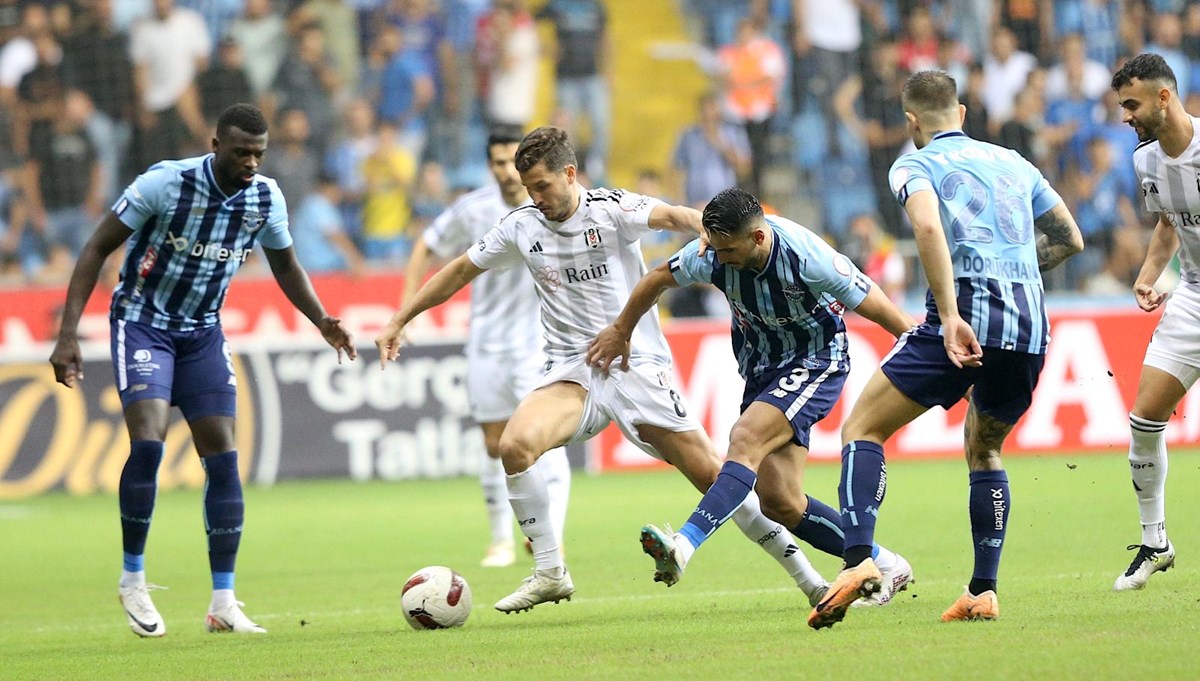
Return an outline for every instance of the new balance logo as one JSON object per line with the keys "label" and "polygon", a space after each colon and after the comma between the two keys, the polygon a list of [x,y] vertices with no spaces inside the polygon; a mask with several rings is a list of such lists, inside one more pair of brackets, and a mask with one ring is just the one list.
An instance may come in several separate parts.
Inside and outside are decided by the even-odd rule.
{"label": "new balance logo", "polygon": [[539,240],[527,251],[530,253],[540,253],[545,252]]}

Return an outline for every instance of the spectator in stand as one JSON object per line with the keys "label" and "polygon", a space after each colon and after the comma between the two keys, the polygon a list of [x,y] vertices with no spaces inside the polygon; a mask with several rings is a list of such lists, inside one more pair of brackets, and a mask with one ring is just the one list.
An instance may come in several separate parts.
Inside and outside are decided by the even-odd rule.
{"label": "spectator in stand", "polygon": [[1192,73],[1189,60],[1182,50],[1183,36],[1183,26],[1179,15],[1175,13],[1161,12],[1151,16],[1150,23],[1152,40],[1141,51],[1160,54],[1174,72],[1177,83],[1178,95],[1181,101],[1186,100],[1190,90]]}
{"label": "spectator in stand", "polygon": [[950,15],[947,28],[949,34],[962,44],[969,54],[969,60],[982,61],[988,51],[994,12],[993,0],[948,0],[946,4]]}
{"label": "spectator in stand", "polygon": [[1103,98],[1109,87],[1110,76],[1109,69],[1103,64],[1089,58],[1082,36],[1078,34],[1069,34],[1059,38],[1060,52],[1060,61],[1047,71],[1045,95],[1049,101],[1067,97],[1071,93],[1082,93],[1085,98],[1098,101]]}
{"label": "spectator in stand", "polygon": [[0,104],[11,105],[16,98],[16,90],[22,78],[38,64],[38,58],[34,40],[39,36],[51,32],[49,14],[45,6],[34,3],[23,6],[21,13],[21,21],[13,36],[0,49]]}
{"label": "spectator in stand", "polygon": [[1015,107],[1010,118],[1000,126],[995,140],[998,145],[1012,149],[1038,167],[1044,167],[1046,145],[1040,137],[1044,123],[1044,113],[1045,107],[1043,95],[1038,89],[1028,88],[1017,93]]}
{"label": "spectator in stand", "polygon": [[763,172],[769,161],[771,124],[779,106],[779,96],[785,73],[784,53],[778,45],[763,34],[751,19],[744,19],[739,24],[735,43],[722,46],[718,52],[724,89],[724,108],[745,131],[751,150],[751,169],[747,184],[751,193],[760,195]]}
{"label": "spectator in stand", "polygon": [[176,0],[179,7],[189,9],[200,15],[204,20],[208,34],[214,44],[219,44],[226,36],[227,31],[233,21],[243,13],[246,0]]}
{"label": "spectator in stand", "polygon": [[222,112],[230,105],[241,102],[248,103],[254,101],[253,92],[244,69],[244,56],[240,44],[231,38],[225,38],[218,46],[216,61],[198,77],[198,88],[202,114],[209,128],[215,129],[216,122]]}
{"label": "spectator in stand", "polygon": [[[611,123],[610,71],[611,49],[608,32],[607,12],[600,0],[549,0],[535,16],[539,19],[548,19],[554,26],[556,38],[554,55],[557,108],[567,113],[573,126],[569,130],[579,149],[587,150],[582,154],[583,166],[597,184],[605,184],[611,138]],[[578,121],[587,118],[588,136],[578,134]]]}
{"label": "spectator in stand", "polygon": [[115,201],[118,193],[128,180],[121,164],[129,150],[134,109],[133,67],[129,57],[129,35],[117,30],[113,21],[113,0],[93,0],[75,23],[73,32],[64,42],[64,64],[69,86],[86,94],[95,106],[88,124],[88,132],[102,165],[105,187],[104,193],[106,201]]}
{"label": "spectator in stand", "polygon": [[415,189],[412,199],[412,217],[407,232],[413,235],[423,234],[425,229],[449,206],[451,199],[445,171],[442,165],[434,161],[426,161],[420,165]]}
{"label": "spectator in stand", "polygon": [[288,37],[286,24],[282,16],[273,10],[270,0],[246,0],[244,14],[232,23],[229,34],[240,46],[244,55],[254,55],[244,66],[247,77],[256,98],[261,98],[267,94],[274,83],[281,65],[288,52]]}
{"label": "spectator in stand", "polygon": [[677,143],[673,158],[673,166],[682,177],[682,195],[686,204],[700,210],[716,193],[739,184],[739,179],[749,174],[751,163],[751,150],[744,128],[723,121],[717,95],[709,93],[701,97],[698,104],[699,119],[696,124],[684,130]]}
{"label": "spectator in stand", "polygon": [[490,125],[511,125],[527,128],[534,116],[538,83],[538,37],[532,17],[524,8],[520,0],[496,0],[492,11],[481,17],[477,31],[476,65],[486,121]]}
{"label": "spectator in stand", "polygon": [[398,130],[400,144],[415,158],[420,159],[428,140],[428,129],[426,114],[436,95],[435,81],[428,62],[419,52],[407,49],[402,31],[394,26],[386,26],[381,30],[380,41],[383,50],[390,50],[386,64],[381,73],[377,104],[377,116],[380,121],[387,122]]}
{"label": "spectator in stand", "polygon": [[342,0],[307,0],[298,6],[290,15],[288,23],[297,29],[305,25],[314,23],[321,27],[331,56],[339,74],[341,82],[349,85],[359,82],[362,63],[357,14],[352,6]]}
{"label": "spectator in stand", "polygon": [[800,112],[811,102],[819,107],[825,123],[830,155],[838,155],[838,116],[833,107],[833,94],[838,87],[859,70],[860,62],[859,50],[863,42],[859,4],[858,0],[792,0],[792,40],[793,54],[792,73],[793,111]]}
{"label": "spectator in stand", "polygon": [[1011,30],[998,27],[993,38],[991,51],[984,62],[984,84],[983,97],[991,125],[997,129],[1012,117],[1017,93],[1025,88],[1030,73],[1037,65],[1037,60],[1032,54],[1018,49],[1017,39]]}
{"label": "spectator in stand", "polygon": [[276,135],[270,139],[270,153],[264,156],[261,167],[261,174],[274,178],[284,196],[293,198],[288,204],[289,220],[295,220],[295,212],[303,198],[313,191],[320,169],[320,156],[312,143],[311,123],[303,109],[288,109],[280,114]]}
{"label": "spectator in stand", "polygon": [[339,210],[347,232],[357,239],[361,234],[363,202],[366,186],[363,170],[365,160],[374,153],[376,146],[374,109],[365,99],[353,99],[346,105],[343,115],[342,135],[333,145],[325,161],[326,172],[339,180]]}
{"label": "spectator in stand", "polygon": [[37,59],[35,66],[21,78],[17,89],[18,99],[14,112],[13,139],[14,149],[19,157],[27,157],[31,152],[31,147],[41,144],[61,115],[67,86],[62,63],[62,49],[51,33],[47,31],[40,34],[33,40]]}
{"label": "spectator in stand", "polygon": [[1090,278],[1106,268],[1106,262],[1115,245],[1116,234],[1127,225],[1137,225],[1137,220],[1131,199],[1135,190],[1115,167],[1113,150],[1103,137],[1095,136],[1087,143],[1087,156],[1083,163],[1076,167],[1070,178],[1070,188],[1077,201],[1073,213],[1076,217],[1085,241],[1084,252],[1068,260],[1066,270],[1067,287],[1072,290],[1085,290]]}
{"label": "spectator in stand", "polygon": [[366,189],[363,213],[363,253],[369,261],[395,264],[407,261],[411,248],[411,239],[408,229],[411,218],[411,191],[416,174],[417,162],[408,150],[400,144],[398,132],[394,125],[384,122],[378,126],[376,151],[364,161],[363,172],[366,183]]}
{"label": "spectator in stand", "polygon": [[335,126],[335,112],[333,103],[341,91],[342,84],[332,59],[326,49],[323,30],[316,24],[305,24],[295,39],[293,50],[278,71],[273,88],[272,105],[267,108],[272,112],[289,109],[301,109],[306,115],[311,133],[310,143],[319,153],[323,153],[329,142]]}
{"label": "spectator in stand", "polygon": [[357,276],[365,270],[363,257],[348,234],[337,207],[340,201],[340,192],[337,177],[322,172],[317,178],[314,191],[300,199],[291,227],[297,258],[308,273],[347,271],[353,276]]}
{"label": "spectator in stand", "polygon": [[65,281],[73,266],[73,259],[78,255],[105,207],[101,165],[86,130],[87,121],[91,114],[92,105],[85,95],[76,90],[64,96],[58,115],[47,132],[34,138],[25,170],[25,195],[29,203],[31,224],[45,236],[47,262],[44,280]]}
{"label": "spectator in stand", "polygon": [[196,76],[207,67],[212,45],[204,20],[199,14],[187,9],[175,7],[172,0],[154,0],[154,15],[136,23],[131,34],[131,59],[134,66],[134,80],[138,101],[134,148],[136,157],[134,165],[139,168],[145,168],[163,159],[176,159],[207,144],[211,136],[200,110],[195,86]]}
{"label": "spectator in stand", "polygon": [[1119,32],[1122,16],[1121,10],[1122,0],[1057,0],[1054,4],[1054,12],[1055,34],[1060,37],[1078,33],[1085,48],[1087,59],[1108,67],[1115,64],[1120,48],[1120,36]]}
{"label": "spectator in stand", "polygon": [[1053,35],[1053,24],[1054,8],[1051,0],[1002,0],[998,4],[996,17],[1000,26],[1010,31],[1015,36],[1017,50],[1035,55],[1047,54]]}
{"label": "spectator in stand", "polygon": [[941,43],[934,22],[928,7],[917,5],[908,16],[906,31],[897,44],[899,68],[908,73],[939,67],[939,50]]}
{"label": "spectator in stand", "polygon": [[838,249],[853,261],[858,268],[880,287],[890,300],[900,305],[904,300],[907,284],[907,270],[904,258],[897,250],[896,240],[881,227],[877,215],[869,213],[862,213],[851,218],[843,244]]}
{"label": "spectator in stand", "polygon": [[964,91],[961,95],[961,101],[966,107],[966,115],[963,125],[963,129],[966,134],[974,139],[985,141],[991,141],[994,137],[984,99],[984,90],[986,86],[986,81],[982,65],[977,62],[971,64],[969,68]]}

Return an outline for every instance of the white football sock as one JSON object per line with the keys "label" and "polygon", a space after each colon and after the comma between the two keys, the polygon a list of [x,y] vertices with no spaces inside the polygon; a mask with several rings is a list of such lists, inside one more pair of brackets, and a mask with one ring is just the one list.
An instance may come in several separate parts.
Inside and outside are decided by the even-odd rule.
{"label": "white football sock", "polygon": [[485,455],[481,463],[480,480],[488,515],[492,544],[504,541],[512,542],[514,536],[512,511],[508,498],[508,492],[503,464],[500,459]]}
{"label": "white football sock", "polygon": [[1130,413],[1131,440],[1129,454],[1130,470],[1139,505],[1139,513],[1142,526],[1142,544],[1156,548],[1164,548],[1168,545],[1165,527],[1165,482],[1168,470],[1167,454],[1164,433],[1167,423],[1148,420]]}
{"label": "white football sock", "polygon": [[122,588],[127,588],[135,586],[143,586],[146,584],[145,571],[131,572],[122,570],[119,586]]}
{"label": "white football sock", "polygon": [[888,571],[897,565],[897,556],[895,553],[881,545],[876,544],[877,554],[873,559],[877,567],[883,572]]}
{"label": "white football sock", "polygon": [[812,565],[786,528],[762,514],[759,499],[754,491],[750,491],[742,505],[733,514],[731,518],[747,538],[756,543],[784,568],[806,595],[810,595],[812,591],[827,583]]}
{"label": "white football sock", "polygon": [[522,531],[532,542],[536,570],[553,570],[564,567],[549,507],[548,494],[545,481],[538,467],[534,466],[524,471],[507,477],[510,504]]}
{"label": "white football sock", "polygon": [[554,527],[559,545],[563,546],[565,527],[570,491],[571,471],[565,448],[561,447],[550,450],[542,455],[534,465],[539,468],[546,483],[550,512],[554,522]]}
{"label": "white football sock", "polygon": [[212,598],[210,608],[210,613],[219,609],[236,603],[236,598],[232,589],[214,589],[212,592]]}

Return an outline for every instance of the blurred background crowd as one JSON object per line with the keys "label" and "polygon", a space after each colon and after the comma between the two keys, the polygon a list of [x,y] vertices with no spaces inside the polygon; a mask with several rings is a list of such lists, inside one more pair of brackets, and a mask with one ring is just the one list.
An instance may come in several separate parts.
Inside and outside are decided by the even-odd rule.
{"label": "blurred background crowd", "polygon": [[[100,216],[131,179],[155,161],[206,153],[216,116],[228,104],[246,100],[262,107],[273,127],[263,173],[277,179],[286,196],[297,250],[310,272],[403,268],[413,237],[457,195],[489,181],[484,146],[490,124],[559,125],[573,131],[585,185],[620,186],[699,207],[720,190],[736,184],[758,193],[768,206],[822,234],[854,259],[894,298],[918,295],[923,286],[906,223],[887,186],[887,169],[909,146],[898,92],[908,72],[937,66],[957,77],[970,135],[1016,149],[1038,166],[1068,202],[1085,234],[1089,249],[1047,280],[1052,291],[1124,294],[1141,262],[1153,221],[1143,210],[1130,159],[1137,137],[1124,124],[1108,79],[1123,59],[1143,51],[1159,52],[1174,67],[1188,111],[1200,112],[1200,4],[1174,0],[54,0],[0,0],[0,285],[62,284]],[[703,296],[680,295],[669,306],[676,315],[704,314]],[[666,237],[644,245],[649,260],[664,258],[680,244]]]}

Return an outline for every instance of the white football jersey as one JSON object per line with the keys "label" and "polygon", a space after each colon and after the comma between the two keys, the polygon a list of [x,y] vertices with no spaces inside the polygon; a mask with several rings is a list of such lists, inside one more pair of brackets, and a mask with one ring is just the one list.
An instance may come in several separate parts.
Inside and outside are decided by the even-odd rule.
{"label": "white football jersey", "polygon": [[[600,188],[588,190],[581,187],[580,206],[566,222],[550,222],[533,205],[513,211],[467,252],[473,263],[484,269],[509,268],[523,263],[533,275],[541,304],[541,316],[548,357],[555,362],[581,359],[595,336],[617,318],[638,281],[647,271],[641,251],[639,238],[651,230],[648,223],[651,210],[660,203],[657,199],[621,190]],[[669,364],[670,354],[655,307],[640,319],[632,335],[631,361],[649,357]]]}
{"label": "white football jersey", "polygon": [[[484,272],[471,283],[471,306],[468,344],[473,352],[490,354],[509,353],[541,353],[542,339],[540,331],[538,296],[531,277],[521,268]],[[449,258],[462,253],[491,229],[515,207],[505,204],[499,185],[489,185],[463,195],[437,217],[425,230],[422,236],[430,251],[442,258]]]}
{"label": "white football jersey", "polygon": [[1179,256],[1181,267],[1180,275],[1182,280],[1191,284],[1200,284],[1200,118],[1193,117],[1193,138],[1185,151],[1177,158],[1172,158],[1165,153],[1156,139],[1139,144],[1134,153],[1134,165],[1148,211],[1163,214],[1175,228],[1180,240]]}

